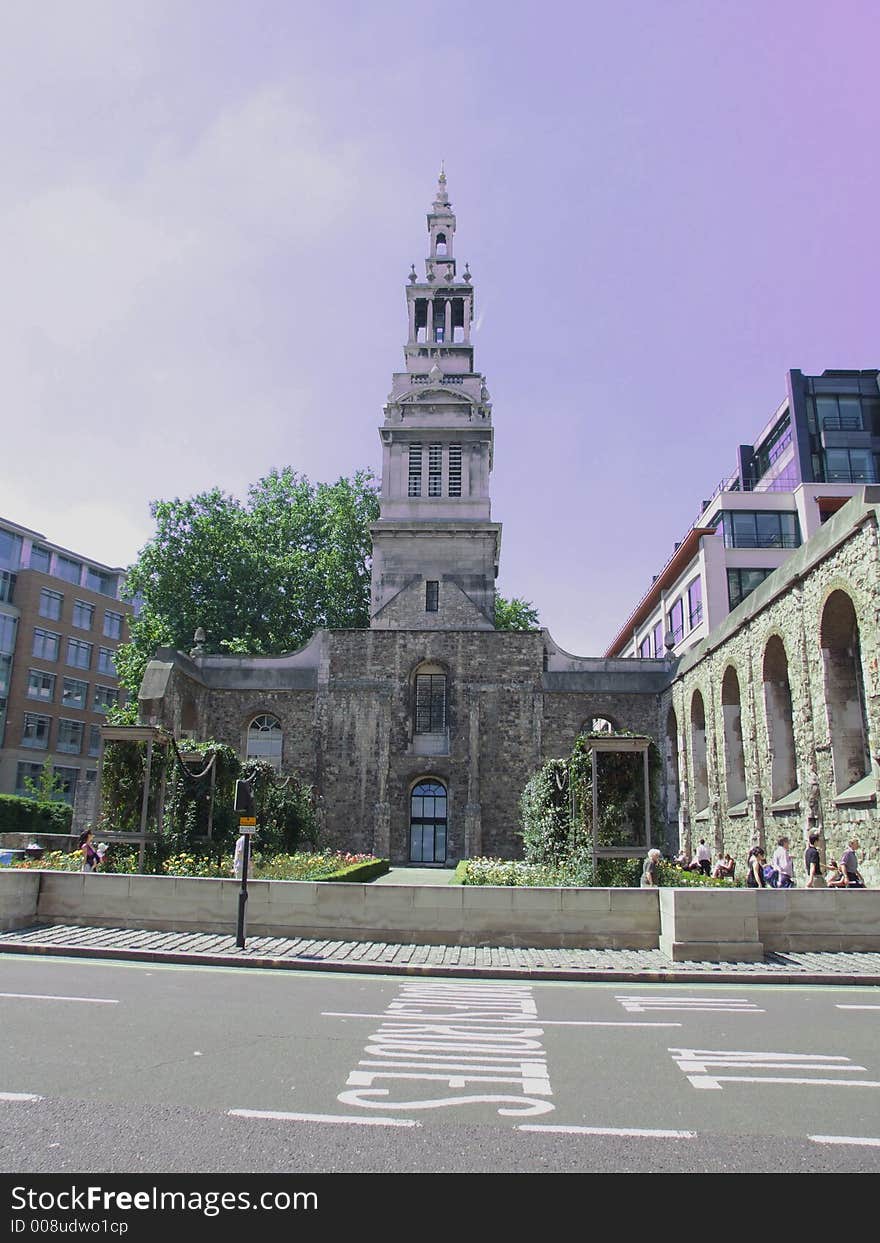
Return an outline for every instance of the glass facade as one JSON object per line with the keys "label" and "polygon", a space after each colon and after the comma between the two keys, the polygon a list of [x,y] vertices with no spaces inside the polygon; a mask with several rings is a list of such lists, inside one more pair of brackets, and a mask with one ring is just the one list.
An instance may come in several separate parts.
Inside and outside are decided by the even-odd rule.
{"label": "glass facade", "polygon": [[121,639],[122,633],[123,615],[119,613],[109,611],[105,611],[104,617],[103,632],[104,636],[117,639]]}
{"label": "glass facade", "polygon": [[31,668],[28,672],[28,680],[26,693],[28,698],[42,700],[50,703],[54,698],[56,678],[55,674]]}
{"label": "glass facade", "polygon": [[792,511],[722,511],[721,520],[725,548],[797,548],[800,544],[800,535],[797,514]]}
{"label": "glass facade", "polygon": [[0,527],[0,568],[12,570],[18,569],[20,564],[22,541],[21,537]]}
{"label": "glass facade", "polygon": [[68,754],[80,754],[82,749],[84,722],[64,719],[60,719],[58,723],[56,746],[56,751]]}
{"label": "glass facade", "polygon": [[66,581],[76,585],[80,585],[82,570],[82,563],[58,553],[56,563],[56,575]]}
{"label": "glass facade", "polygon": [[60,644],[60,634],[39,628],[35,628],[34,633],[32,652],[33,656],[49,661],[54,661],[58,659]]}
{"label": "glass facade", "polygon": [[67,641],[67,648],[66,663],[71,666],[84,669],[89,669],[91,664],[92,650],[92,644],[70,638]]}
{"label": "glass facade", "polygon": [[738,568],[740,569],[728,569],[727,573],[729,606],[732,610],[755,589],[773,570],[768,568],[752,569]]}

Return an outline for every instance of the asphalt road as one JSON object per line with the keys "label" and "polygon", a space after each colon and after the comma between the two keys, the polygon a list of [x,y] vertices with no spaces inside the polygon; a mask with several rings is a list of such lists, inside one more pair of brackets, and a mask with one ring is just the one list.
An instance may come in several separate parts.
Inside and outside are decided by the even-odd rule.
{"label": "asphalt road", "polygon": [[847,987],[474,982],[116,963],[0,956],[0,1168],[7,1172],[333,1172],[880,1171],[880,989]]}

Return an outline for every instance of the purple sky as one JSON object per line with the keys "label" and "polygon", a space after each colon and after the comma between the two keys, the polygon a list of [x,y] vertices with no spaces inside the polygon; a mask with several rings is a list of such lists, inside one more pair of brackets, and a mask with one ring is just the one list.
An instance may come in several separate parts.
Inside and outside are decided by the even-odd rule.
{"label": "purple sky", "polygon": [[494,398],[493,518],[504,523],[500,591],[532,599],[557,642],[577,654],[600,654],[720,479],[783,398],[785,370],[879,366],[878,8],[875,0],[695,2],[449,0],[437,8],[394,0],[217,0],[41,2],[5,6],[0,52],[0,387],[0,513],[109,564],[127,564],[150,535],[149,501],[218,486],[237,495],[272,467],[287,464],[319,481],[381,464],[377,427],[406,334],[404,283],[412,261],[423,272],[425,219],[442,157],[458,222],[457,257],[470,262],[477,298],[476,358]]}

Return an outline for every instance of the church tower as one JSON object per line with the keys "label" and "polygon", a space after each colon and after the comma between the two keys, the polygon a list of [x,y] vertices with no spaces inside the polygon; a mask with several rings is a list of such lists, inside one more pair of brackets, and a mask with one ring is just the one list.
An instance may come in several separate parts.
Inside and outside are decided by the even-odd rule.
{"label": "church tower", "polygon": [[383,449],[380,519],[373,525],[371,627],[391,629],[494,629],[495,578],[498,572],[501,526],[491,521],[489,479],[492,466],[493,436],[489,395],[483,376],[475,372],[471,338],[474,298],[471,275],[467,265],[459,278],[454,253],[456,220],[448,197],[445,172],[441,168],[435,200],[427,217],[429,243],[425,279],[420,282],[413,264],[407,289],[408,337],[404,352],[406,370],[394,374],[380,435]]}

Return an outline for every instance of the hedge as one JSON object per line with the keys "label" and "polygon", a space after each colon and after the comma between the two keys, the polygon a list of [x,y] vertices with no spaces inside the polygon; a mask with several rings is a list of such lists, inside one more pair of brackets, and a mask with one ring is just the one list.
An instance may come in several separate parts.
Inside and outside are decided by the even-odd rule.
{"label": "hedge", "polygon": [[29,834],[44,833],[71,834],[73,808],[65,802],[46,802],[20,796],[0,794],[0,832]]}
{"label": "hedge", "polygon": [[383,859],[362,863],[356,863],[315,879],[324,882],[351,882],[364,883],[387,873],[390,869],[390,861]]}

